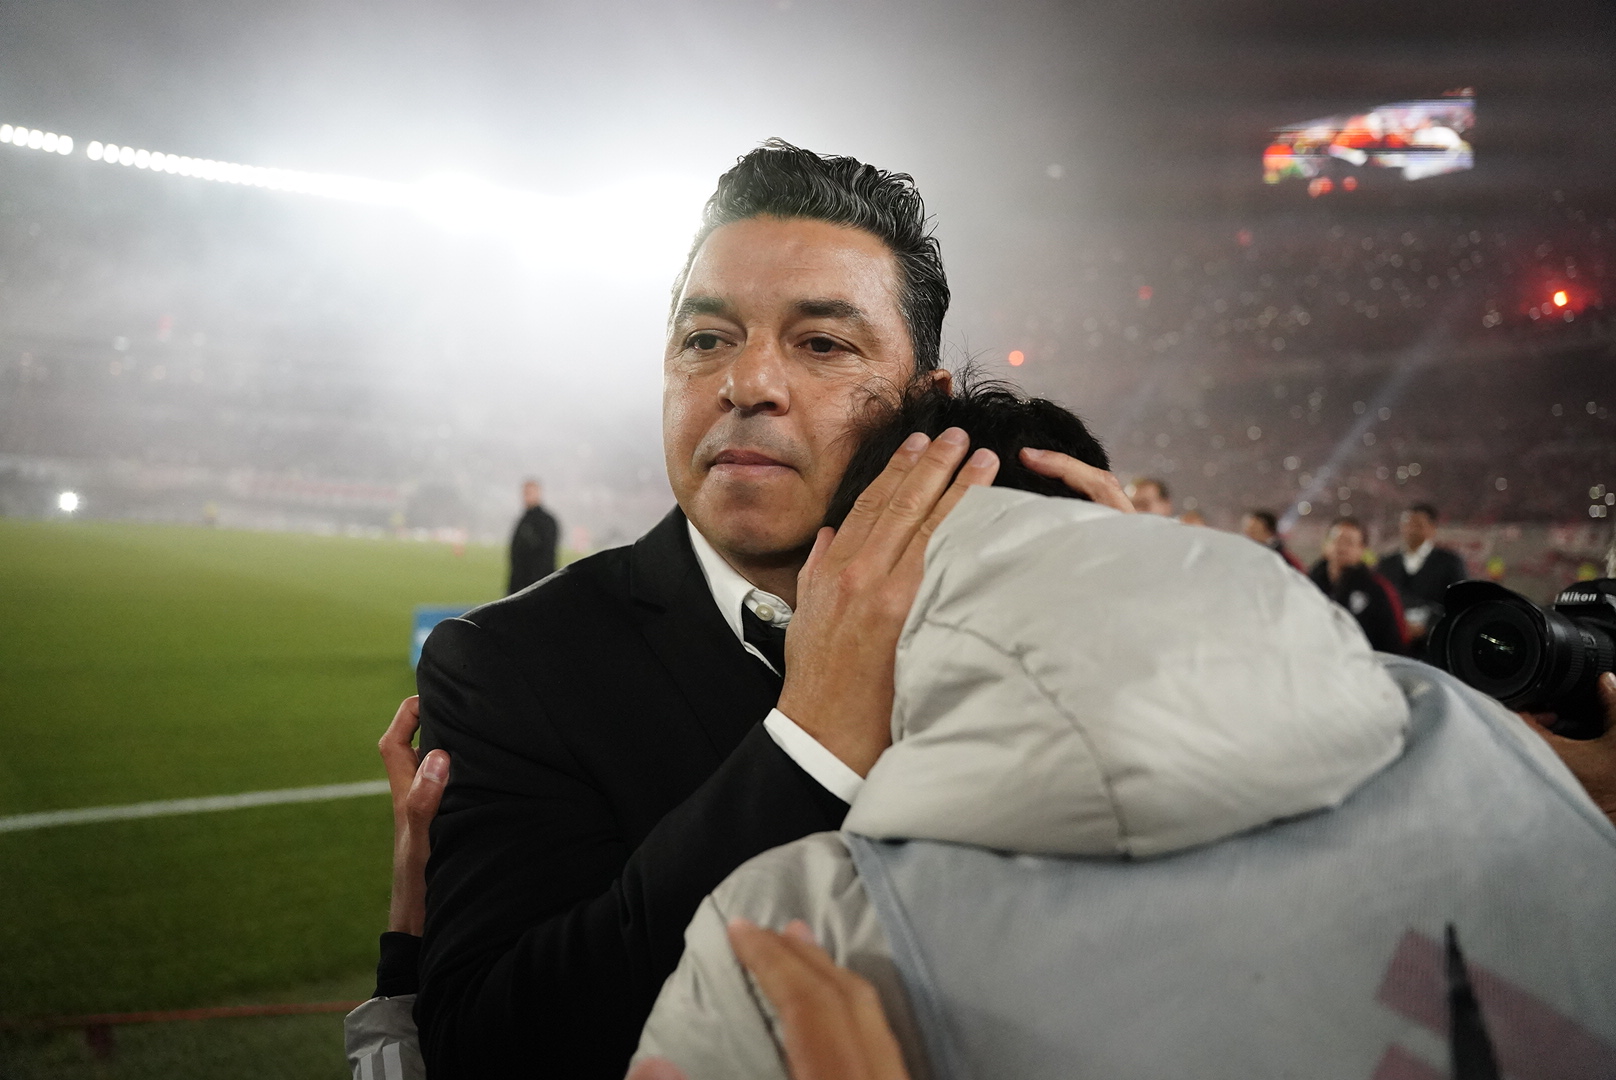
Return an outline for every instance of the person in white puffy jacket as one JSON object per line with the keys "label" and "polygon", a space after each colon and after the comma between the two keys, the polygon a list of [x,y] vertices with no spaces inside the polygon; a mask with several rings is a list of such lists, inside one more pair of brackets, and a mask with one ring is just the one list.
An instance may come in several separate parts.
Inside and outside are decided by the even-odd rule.
{"label": "person in white puffy jacket", "polygon": [[1431,1076],[1487,1076],[1550,1060],[1556,1076],[1616,1076],[1616,831],[1553,753],[1504,708],[1418,662],[1373,654],[1355,622],[1275,554],[1239,537],[1077,501],[999,487],[971,489],[929,541],[923,585],[898,642],[891,745],[868,775],[840,832],[814,835],[751,859],[706,899],[687,931],[685,952],[644,1029],[636,1061],[666,1057],[691,1079],[785,1077],[778,1020],[731,951],[725,927],[737,918],[776,928],[802,919],[833,958],[875,985],[912,1077]]}

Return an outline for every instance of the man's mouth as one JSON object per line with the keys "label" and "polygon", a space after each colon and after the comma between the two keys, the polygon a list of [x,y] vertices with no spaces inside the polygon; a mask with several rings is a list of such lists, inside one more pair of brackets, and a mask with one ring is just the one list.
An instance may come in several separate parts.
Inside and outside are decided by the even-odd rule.
{"label": "man's mouth", "polygon": [[787,469],[791,466],[769,456],[755,451],[727,449],[714,456],[711,468],[726,467],[737,471],[757,469]]}

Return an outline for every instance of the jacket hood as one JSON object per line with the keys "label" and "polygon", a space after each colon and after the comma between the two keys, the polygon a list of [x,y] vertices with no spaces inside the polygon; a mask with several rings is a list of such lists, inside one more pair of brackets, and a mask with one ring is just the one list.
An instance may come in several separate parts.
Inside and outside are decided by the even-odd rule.
{"label": "jacket hood", "polygon": [[1402,752],[1409,713],[1404,698],[1371,651],[1355,620],[1270,550],[1239,536],[1145,515],[1126,515],[1088,502],[987,487],[971,489],[930,540],[923,583],[899,640],[891,746],[872,769],[843,827],[874,838],[942,840],[1024,853],[1099,856],[1156,856],[1337,804]]}

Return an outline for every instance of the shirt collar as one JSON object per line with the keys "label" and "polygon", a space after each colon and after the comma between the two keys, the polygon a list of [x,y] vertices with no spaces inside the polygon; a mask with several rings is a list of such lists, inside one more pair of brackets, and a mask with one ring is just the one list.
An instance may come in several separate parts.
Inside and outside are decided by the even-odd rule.
{"label": "shirt collar", "polygon": [[1412,550],[1405,549],[1404,554],[1408,557],[1418,561],[1422,561],[1427,558],[1434,548],[1434,539],[1428,539],[1419,548]]}
{"label": "shirt collar", "polygon": [[693,549],[716,604],[738,639],[744,641],[741,614],[743,607],[776,626],[787,626],[794,612],[780,597],[755,587],[730,565],[687,519],[687,525]]}

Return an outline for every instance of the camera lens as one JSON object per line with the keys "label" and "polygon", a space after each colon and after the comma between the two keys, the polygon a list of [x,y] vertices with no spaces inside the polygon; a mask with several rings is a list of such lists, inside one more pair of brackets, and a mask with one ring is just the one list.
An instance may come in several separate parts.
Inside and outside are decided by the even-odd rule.
{"label": "camera lens", "polygon": [[1518,678],[1526,661],[1528,649],[1525,637],[1517,627],[1501,620],[1491,622],[1477,630],[1470,651],[1475,668],[1492,680],[1511,680]]}
{"label": "camera lens", "polygon": [[1448,613],[1432,630],[1429,643],[1430,662],[1515,710],[1555,714],[1552,731],[1571,738],[1595,738],[1605,732],[1605,710],[1596,688],[1600,673],[1616,669],[1616,620],[1612,620],[1612,602],[1616,602],[1616,579],[1591,582],[1563,592],[1552,608],[1540,608],[1525,597],[1490,582],[1468,581],[1450,586],[1443,599]]}
{"label": "camera lens", "polygon": [[1493,601],[1478,604],[1458,616],[1447,639],[1448,663],[1443,665],[1471,685],[1506,702],[1519,697],[1535,686],[1544,657],[1544,634],[1533,621],[1530,606],[1507,601]]}

